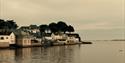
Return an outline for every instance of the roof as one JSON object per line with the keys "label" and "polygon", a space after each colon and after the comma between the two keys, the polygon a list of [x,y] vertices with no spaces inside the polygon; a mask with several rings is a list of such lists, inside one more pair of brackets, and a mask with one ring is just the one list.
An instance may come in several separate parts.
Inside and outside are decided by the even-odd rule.
{"label": "roof", "polygon": [[27,26],[22,26],[18,29],[39,29],[39,27],[35,27]]}
{"label": "roof", "polygon": [[21,26],[20,29],[30,29],[30,27],[28,26]]}
{"label": "roof", "polygon": [[51,36],[52,33],[46,33],[45,36],[49,36],[47,37]]}
{"label": "roof", "polygon": [[77,38],[79,38],[80,37],[78,33],[72,33],[74,34],[65,33],[69,36],[73,36]]}
{"label": "roof", "polygon": [[9,35],[13,32],[4,31],[6,32],[0,32],[0,35]]}

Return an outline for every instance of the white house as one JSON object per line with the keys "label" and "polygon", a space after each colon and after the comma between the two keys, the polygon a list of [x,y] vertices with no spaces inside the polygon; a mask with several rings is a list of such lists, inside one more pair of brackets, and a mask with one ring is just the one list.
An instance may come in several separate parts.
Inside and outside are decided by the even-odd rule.
{"label": "white house", "polygon": [[37,28],[33,28],[33,29],[29,26],[21,26],[19,29],[23,31],[29,32],[32,33],[39,33],[41,31]]}
{"label": "white house", "polygon": [[[6,43],[6,46],[8,42],[9,45],[15,44],[16,40],[15,42],[16,37],[14,33],[12,32],[0,32],[0,43]],[[2,46],[1,44],[0,46]]]}
{"label": "white house", "polygon": [[67,32],[68,38],[66,39],[70,42],[79,43],[81,40],[79,34],[75,33],[69,34],[71,33],[68,34]]}
{"label": "white house", "polygon": [[65,34],[52,34],[52,39],[56,40],[61,39],[67,39],[67,35]]}
{"label": "white house", "polygon": [[31,38],[29,37],[19,37],[21,38],[17,38],[17,43],[15,43],[19,46],[23,47],[27,46],[31,46]]}
{"label": "white house", "polygon": [[68,36],[67,40],[67,44],[75,44],[79,42],[79,40],[73,36]]}
{"label": "white house", "polygon": [[50,33],[46,33],[44,38],[48,40],[53,40],[51,35],[53,34]]}
{"label": "white house", "polygon": [[33,33],[37,33],[41,31],[38,29],[31,29],[32,34]]}
{"label": "white house", "polygon": [[31,35],[27,32],[25,32],[23,31],[17,30],[16,33],[17,36],[16,41],[16,45],[23,47],[27,46],[31,46],[31,42],[32,36],[29,36]]}

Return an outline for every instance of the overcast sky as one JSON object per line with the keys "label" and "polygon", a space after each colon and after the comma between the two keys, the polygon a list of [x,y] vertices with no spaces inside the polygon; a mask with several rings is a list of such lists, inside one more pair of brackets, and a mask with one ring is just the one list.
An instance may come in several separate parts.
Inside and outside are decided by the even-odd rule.
{"label": "overcast sky", "polygon": [[36,24],[38,25],[43,24],[47,24],[53,22],[61,21],[65,21],[68,25],[69,24],[73,25],[76,30],[76,32],[80,33],[80,37],[81,35],[83,39],[114,39],[125,38],[123,34],[124,34],[125,31],[123,30],[124,28],[125,23],[124,16],[125,13],[123,12],[125,11],[124,8],[124,0],[0,0],[0,18],[5,19],[11,19],[15,20],[17,24],[21,26],[22,25]]}

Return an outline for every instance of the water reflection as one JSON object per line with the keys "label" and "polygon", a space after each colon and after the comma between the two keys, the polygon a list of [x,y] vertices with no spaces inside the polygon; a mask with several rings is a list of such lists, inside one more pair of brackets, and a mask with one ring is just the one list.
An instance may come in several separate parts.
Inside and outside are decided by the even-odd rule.
{"label": "water reflection", "polygon": [[15,56],[16,54],[15,58],[16,62],[19,63],[30,63],[31,61],[30,62],[31,56],[31,48],[19,48],[21,49],[16,49],[15,52]]}
{"label": "water reflection", "polygon": [[[40,60],[37,60],[43,63],[72,63],[71,60],[72,62],[73,50],[73,46],[59,46],[61,47],[56,46],[58,47],[45,48],[47,49],[41,48],[41,56]],[[36,57],[36,56],[35,55],[35,57]]]}
{"label": "water reflection", "polygon": [[116,42],[111,43],[113,42],[105,43],[105,42],[100,43],[97,42],[91,45],[77,45],[61,46],[55,46],[46,48],[40,47],[27,48],[13,49],[6,49],[0,50],[0,63],[125,63],[125,42],[117,43],[119,42],[114,43]]}
{"label": "water reflection", "polygon": [[16,57],[15,55],[16,61],[18,63],[72,63],[73,57],[74,56],[73,53],[74,52],[73,47],[75,46],[59,46],[61,47],[57,46],[53,46],[55,47],[45,48],[38,47],[32,48],[26,48],[16,49],[15,53]]}
{"label": "water reflection", "polygon": [[15,51],[14,50],[10,50],[6,49],[8,50],[0,50],[0,63],[15,63],[15,60],[14,62],[15,58]]}

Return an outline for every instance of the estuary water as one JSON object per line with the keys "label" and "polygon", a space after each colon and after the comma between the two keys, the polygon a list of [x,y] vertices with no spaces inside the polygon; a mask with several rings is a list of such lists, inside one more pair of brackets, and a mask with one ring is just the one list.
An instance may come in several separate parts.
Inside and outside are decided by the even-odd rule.
{"label": "estuary water", "polygon": [[74,45],[58,46],[54,46],[46,48],[40,47],[27,48],[13,49],[4,49],[0,50],[0,63],[125,63],[125,42],[121,41],[93,41],[92,40],[93,44],[88,44]]}

